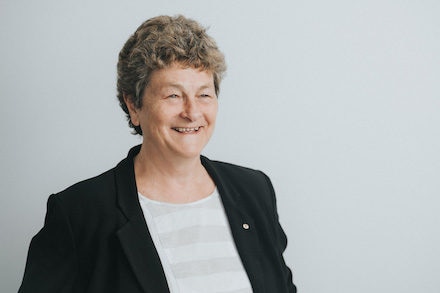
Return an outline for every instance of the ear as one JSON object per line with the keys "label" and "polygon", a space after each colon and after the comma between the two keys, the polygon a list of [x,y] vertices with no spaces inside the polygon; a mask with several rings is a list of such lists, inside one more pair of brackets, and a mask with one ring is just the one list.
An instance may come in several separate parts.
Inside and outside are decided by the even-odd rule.
{"label": "ear", "polygon": [[132,100],[129,95],[128,95],[124,93],[123,95],[124,101],[128,109],[130,117],[131,123],[136,126],[139,126],[140,124],[138,116],[138,110],[132,101]]}

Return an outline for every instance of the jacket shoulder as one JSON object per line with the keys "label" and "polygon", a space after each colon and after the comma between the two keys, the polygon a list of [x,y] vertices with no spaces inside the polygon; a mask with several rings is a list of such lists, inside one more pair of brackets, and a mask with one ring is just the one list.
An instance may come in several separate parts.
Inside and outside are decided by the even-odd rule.
{"label": "jacket shoulder", "polygon": [[270,204],[274,196],[274,192],[272,184],[268,176],[264,173],[262,171],[238,165],[220,161],[212,160],[203,157],[202,162],[216,183],[228,188],[228,189],[236,194],[240,194],[248,199],[246,200],[260,202],[256,204]]}
{"label": "jacket shoulder", "polygon": [[117,200],[116,175],[116,169],[119,167],[114,167],[98,175],[81,181],[74,184],[59,192],[50,195],[47,204],[48,211],[51,205],[58,205],[71,220],[81,222],[87,219],[104,217],[108,213],[115,213],[115,209]]}
{"label": "jacket shoulder", "polygon": [[68,200],[72,197],[79,197],[81,198],[89,196],[92,194],[106,193],[110,190],[114,190],[114,167],[96,176],[80,181],[55,194],[59,199]]}
{"label": "jacket shoulder", "polygon": [[264,173],[262,171],[243,166],[230,163],[221,161],[206,159],[208,158],[204,158],[205,162],[208,162],[215,170],[223,175],[236,176],[236,175],[253,177],[258,176],[256,177],[264,176]]}

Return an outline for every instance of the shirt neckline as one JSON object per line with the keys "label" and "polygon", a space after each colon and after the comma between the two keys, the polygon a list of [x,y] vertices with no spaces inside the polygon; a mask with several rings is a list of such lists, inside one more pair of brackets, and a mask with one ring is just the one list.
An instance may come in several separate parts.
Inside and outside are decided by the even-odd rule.
{"label": "shirt neckline", "polygon": [[172,203],[155,200],[149,198],[138,192],[139,201],[143,203],[150,204],[165,206],[182,207],[193,206],[201,204],[215,197],[219,196],[217,188],[217,186],[212,193],[206,197],[203,198],[198,200],[186,203]]}

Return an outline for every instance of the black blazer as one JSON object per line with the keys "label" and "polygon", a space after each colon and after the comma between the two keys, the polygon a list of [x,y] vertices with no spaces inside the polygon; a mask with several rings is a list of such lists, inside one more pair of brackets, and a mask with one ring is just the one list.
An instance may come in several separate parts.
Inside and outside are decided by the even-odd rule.
{"label": "black blazer", "polygon": [[[57,194],[49,196],[44,226],[33,238],[30,245],[24,276],[18,293],[96,293],[100,292],[147,293],[156,293],[169,292],[167,283],[160,260],[148,230],[138,199],[134,173],[133,158],[139,151],[140,145],[130,150],[127,158],[123,160],[114,168],[98,176],[78,183]],[[225,163],[213,161],[201,156],[202,163],[216,184],[223,203],[237,249],[249,278],[254,292],[280,293],[297,291],[292,282],[291,270],[285,264],[282,254],[287,244],[287,239],[279,223],[276,207],[274,190],[268,177],[261,172]]]}

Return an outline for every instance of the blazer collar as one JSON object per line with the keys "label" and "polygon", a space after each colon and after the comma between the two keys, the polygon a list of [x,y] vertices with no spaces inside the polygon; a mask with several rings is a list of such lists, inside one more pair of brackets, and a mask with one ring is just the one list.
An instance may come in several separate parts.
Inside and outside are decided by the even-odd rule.
{"label": "blazer collar", "polygon": [[[130,150],[127,157],[118,164],[115,170],[115,180],[118,194],[117,195],[118,206],[127,219],[127,222],[117,233],[123,249],[136,276],[145,292],[169,292],[168,286],[161,262],[147,227],[139,201],[135,178],[133,160],[140,150],[140,144]],[[219,170],[214,162],[201,155],[201,162],[217,186],[231,229],[234,240],[241,259],[250,279],[254,292],[264,292],[263,274],[258,255],[261,253],[256,228],[250,212],[246,209],[247,205],[235,186],[239,183],[240,178],[230,178],[223,172]]]}
{"label": "blazer collar", "polygon": [[116,233],[120,241],[123,250],[144,292],[148,293],[169,292],[167,281],[157,252],[146,224],[138,198],[138,194],[135,181],[133,159],[135,155],[139,152],[141,146],[137,146],[131,149],[126,159],[122,160],[115,169],[115,179],[117,191],[117,200],[120,209],[127,219],[127,223],[121,228]]}
{"label": "blazer collar", "polygon": [[238,185],[242,185],[240,178],[235,178],[226,171],[216,167],[216,163],[203,156],[201,158],[203,165],[217,186],[231,230],[232,235],[244,267],[250,280],[254,293],[266,292],[263,281],[264,275],[260,261],[260,257],[262,252],[259,243],[257,228],[248,204],[246,204],[246,199],[237,188]]}

